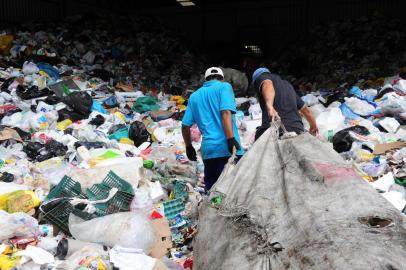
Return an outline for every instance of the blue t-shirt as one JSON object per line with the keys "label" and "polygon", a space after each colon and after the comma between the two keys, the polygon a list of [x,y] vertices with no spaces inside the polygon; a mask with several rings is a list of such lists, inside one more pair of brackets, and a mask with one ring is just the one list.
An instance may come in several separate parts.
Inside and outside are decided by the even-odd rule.
{"label": "blue t-shirt", "polygon": [[[202,146],[201,150],[203,159],[208,159],[222,157],[227,157],[231,155],[228,150],[227,140],[222,125],[221,111],[228,110],[232,112],[232,121],[234,137],[238,142],[241,145],[235,118],[236,108],[234,93],[231,85],[229,83],[212,80],[207,82],[200,88],[190,96],[185,114],[181,123],[186,126],[191,126],[196,123],[203,137]],[[236,153],[238,155],[243,155],[244,151],[242,149]]]}

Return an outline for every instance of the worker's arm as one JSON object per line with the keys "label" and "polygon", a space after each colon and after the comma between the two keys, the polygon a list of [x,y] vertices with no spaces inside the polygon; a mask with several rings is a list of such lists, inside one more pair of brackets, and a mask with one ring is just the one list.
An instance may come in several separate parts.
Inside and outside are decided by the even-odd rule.
{"label": "worker's arm", "polygon": [[191,145],[191,140],[190,127],[185,125],[182,125],[182,134],[185,145],[187,146]]}
{"label": "worker's arm", "polygon": [[241,148],[239,144],[235,138],[234,135],[232,123],[232,112],[228,110],[223,110],[222,112],[221,110],[222,124],[223,128],[227,141],[228,149],[231,155],[233,153],[233,149],[234,147],[238,150],[242,149]]}
{"label": "worker's arm", "polygon": [[192,145],[191,140],[190,127],[185,125],[182,125],[182,134],[183,138],[186,148],[186,152],[188,159],[192,161],[196,161],[197,159],[196,152],[193,146]]}
{"label": "worker's arm", "polygon": [[278,115],[278,112],[276,111],[274,107],[275,91],[273,84],[271,80],[265,80],[262,85],[262,95],[265,101],[267,108],[268,113],[273,122]]}
{"label": "worker's arm", "polygon": [[234,137],[232,125],[232,115],[231,111],[227,110],[223,110],[225,111],[221,111],[222,122],[222,126],[227,139],[229,139]]}
{"label": "worker's arm", "polygon": [[313,135],[316,136],[319,132],[316,121],[314,117],[312,112],[311,111],[307,106],[303,106],[301,110],[300,111],[305,118],[308,122],[310,126],[309,132]]}

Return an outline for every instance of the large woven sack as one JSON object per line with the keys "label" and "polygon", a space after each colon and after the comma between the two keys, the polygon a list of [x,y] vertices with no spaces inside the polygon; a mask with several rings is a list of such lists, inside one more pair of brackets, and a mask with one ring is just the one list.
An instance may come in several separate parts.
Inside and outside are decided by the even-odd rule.
{"label": "large woven sack", "polygon": [[[286,269],[406,269],[406,218],[366,182],[359,177],[349,164],[344,161],[329,145],[306,133],[290,139],[278,140],[278,127],[273,127],[266,131],[234,168],[223,174],[211,191],[209,197],[200,205],[198,233],[194,241],[194,270],[226,270],[245,269],[249,270]],[[213,200],[221,204],[212,204]]]}

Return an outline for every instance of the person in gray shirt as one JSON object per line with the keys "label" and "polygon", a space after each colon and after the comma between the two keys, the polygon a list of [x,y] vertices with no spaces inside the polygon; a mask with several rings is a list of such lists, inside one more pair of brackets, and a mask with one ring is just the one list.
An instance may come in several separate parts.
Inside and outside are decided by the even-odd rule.
{"label": "person in gray shirt", "polygon": [[276,117],[280,117],[283,124],[288,132],[295,132],[298,134],[304,132],[304,128],[300,112],[310,124],[309,132],[313,135],[318,135],[318,128],[314,116],[310,110],[296,93],[293,87],[289,82],[282,80],[280,76],[273,74],[266,68],[258,68],[253,74],[253,78],[252,82],[259,101],[262,112],[262,125],[257,128],[255,139],[256,140],[270,127],[270,123],[275,120]]}

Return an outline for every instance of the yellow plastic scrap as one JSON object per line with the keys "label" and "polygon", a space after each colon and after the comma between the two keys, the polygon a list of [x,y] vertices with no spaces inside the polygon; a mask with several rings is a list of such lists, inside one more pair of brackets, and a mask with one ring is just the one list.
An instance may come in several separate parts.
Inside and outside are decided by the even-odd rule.
{"label": "yellow plastic scrap", "polygon": [[117,111],[117,112],[114,113],[114,117],[115,116],[124,122],[125,122],[125,117],[122,113]]}
{"label": "yellow plastic scrap", "polygon": [[[100,257],[91,256],[87,257],[87,258],[80,262],[80,266],[85,267],[89,267],[95,265],[96,262],[97,264],[97,270],[108,270],[108,268],[106,264]],[[93,266],[92,269],[94,269]]]}
{"label": "yellow plastic scrap", "polygon": [[49,74],[44,71],[40,70],[42,71],[39,71],[39,73],[41,76],[45,76],[46,77],[51,78]]}
{"label": "yellow plastic scrap", "polygon": [[131,145],[134,145],[134,141],[129,138],[121,138],[119,142],[119,143]]}
{"label": "yellow plastic scrap", "polygon": [[172,96],[170,99],[170,101],[175,101],[177,106],[182,105],[185,103],[185,99],[181,96]]}
{"label": "yellow plastic scrap", "polygon": [[56,127],[58,130],[62,130],[62,131],[68,128],[68,126],[69,126],[73,123],[72,120],[68,119],[66,119],[57,123]]}
{"label": "yellow plastic scrap", "polygon": [[26,213],[37,207],[41,204],[40,200],[33,191],[25,190],[19,190],[12,192],[6,193],[0,196],[0,209],[5,211],[9,213],[22,212]]}
{"label": "yellow plastic scrap", "polygon": [[22,257],[16,256],[10,256],[2,254],[0,254],[0,270],[10,270],[16,267],[19,262],[21,258]]}

